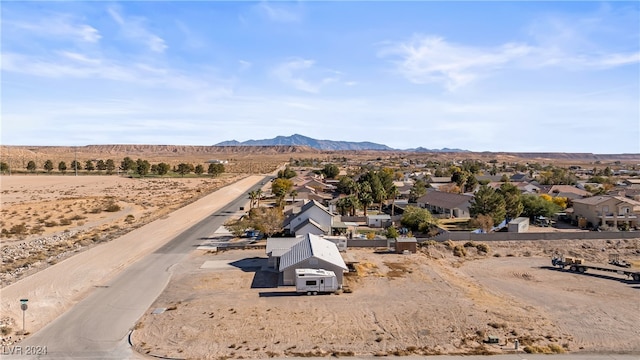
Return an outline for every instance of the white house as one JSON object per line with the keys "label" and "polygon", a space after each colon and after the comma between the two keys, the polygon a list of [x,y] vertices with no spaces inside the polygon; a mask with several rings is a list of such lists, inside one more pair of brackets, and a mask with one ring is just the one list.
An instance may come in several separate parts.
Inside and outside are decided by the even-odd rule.
{"label": "white house", "polygon": [[283,227],[291,234],[296,235],[300,235],[308,233],[312,233],[317,235],[324,234],[330,234],[335,215],[322,205],[315,200],[311,200],[306,203],[300,208],[300,212],[293,214],[286,219]]}
{"label": "white house", "polygon": [[279,264],[279,270],[282,274],[283,285],[294,285],[296,276],[294,270],[303,268],[312,269],[324,269],[335,273],[339,285],[343,284],[343,273],[349,271],[336,245],[332,242],[312,234],[305,234],[291,249],[280,257]]}

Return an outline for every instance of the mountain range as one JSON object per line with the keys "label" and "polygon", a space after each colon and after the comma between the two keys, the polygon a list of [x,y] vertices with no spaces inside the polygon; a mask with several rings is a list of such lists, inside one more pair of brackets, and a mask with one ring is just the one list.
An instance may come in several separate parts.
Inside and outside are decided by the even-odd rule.
{"label": "mountain range", "polygon": [[[369,142],[353,142],[345,141],[319,140],[298,134],[288,136],[278,136],[272,139],[252,140],[248,140],[243,142],[239,142],[235,140],[224,141],[214,145],[217,146],[273,146],[277,145],[298,146],[307,146],[315,149],[329,151],[362,150],[397,150],[386,145]],[[438,150],[427,149],[420,147],[415,149],[408,149],[405,151],[426,152],[463,152],[467,150],[453,149],[446,148]]]}

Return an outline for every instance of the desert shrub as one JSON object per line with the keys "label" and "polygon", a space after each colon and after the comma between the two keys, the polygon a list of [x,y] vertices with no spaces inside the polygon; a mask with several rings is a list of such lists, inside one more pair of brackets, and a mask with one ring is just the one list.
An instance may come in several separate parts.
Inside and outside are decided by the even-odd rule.
{"label": "desert shrub", "polygon": [[0,329],[0,334],[2,334],[4,336],[11,334],[13,330],[10,327],[6,326],[1,326]]}
{"label": "desert shrub", "polygon": [[422,246],[434,246],[438,244],[438,242],[434,240],[429,240],[427,241],[423,243],[422,242]]}
{"label": "desert shrub", "polygon": [[113,203],[108,204],[106,208],[105,207],[105,211],[110,212],[116,212],[121,210],[121,208],[117,203],[111,202]]}
{"label": "desert shrub", "polygon": [[476,247],[476,245],[473,241],[469,241],[467,242],[463,245],[465,248],[470,247]]}
{"label": "desert shrub", "polygon": [[89,212],[90,213],[94,214],[98,214],[102,212],[102,209],[97,207],[96,208],[90,209]]}
{"label": "desert shrub", "polygon": [[369,232],[366,234],[366,238],[370,240],[373,240],[375,237],[375,232]]}
{"label": "desert shrub", "polygon": [[135,222],[135,218],[134,215],[130,214],[125,218],[125,222],[130,223],[131,223]]}
{"label": "desert shrub", "polygon": [[12,227],[9,232],[10,234],[14,234],[19,235],[28,233],[27,232],[27,228],[25,224],[23,223],[21,224],[17,224],[13,226]]}
{"label": "desert shrub", "polygon": [[82,220],[86,219],[86,217],[78,214],[70,218],[71,220],[75,221]]}
{"label": "desert shrub", "polygon": [[500,257],[503,256],[499,253],[496,253],[492,256],[496,257]]}
{"label": "desert shrub", "polygon": [[72,221],[69,219],[63,218],[61,219],[60,220],[60,225],[64,226],[71,225]]}
{"label": "desert shrub", "polygon": [[451,240],[446,240],[448,241],[443,242],[443,246],[444,245],[449,249],[453,249],[455,247],[455,243]]}
{"label": "desert shrub", "polygon": [[453,255],[459,257],[465,257],[466,255],[466,249],[462,246],[458,245],[453,248]]}
{"label": "desert shrub", "polygon": [[480,243],[475,246],[477,250],[481,252],[488,253],[490,252],[490,249],[488,245],[484,243]]}
{"label": "desert shrub", "polygon": [[548,345],[549,350],[553,353],[565,353],[565,349],[561,346],[557,344],[553,343]]}
{"label": "desert shrub", "polygon": [[43,224],[47,227],[54,227],[60,225],[55,221],[47,221]]}

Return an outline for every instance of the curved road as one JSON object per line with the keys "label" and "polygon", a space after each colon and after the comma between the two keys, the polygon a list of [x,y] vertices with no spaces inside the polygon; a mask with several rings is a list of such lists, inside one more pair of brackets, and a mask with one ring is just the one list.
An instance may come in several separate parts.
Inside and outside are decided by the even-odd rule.
{"label": "curved road", "polygon": [[[1,348],[0,356],[4,359],[137,359],[144,357],[132,351],[128,343],[128,334],[137,321],[152,304],[167,285],[171,276],[171,268],[202,243],[201,239],[209,236],[227,220],[237,212],[241,206],[247,206],[247,191],[213,214],[208,216],[151,253],[127,268],[109,282],[96,287],[90,294],[68,311],[30,337],[18,344]],[[44,350],[46,347],[46,354],[38,355],[26,354]],[[263,185],[257,184],[248,190],[257,189]]]}

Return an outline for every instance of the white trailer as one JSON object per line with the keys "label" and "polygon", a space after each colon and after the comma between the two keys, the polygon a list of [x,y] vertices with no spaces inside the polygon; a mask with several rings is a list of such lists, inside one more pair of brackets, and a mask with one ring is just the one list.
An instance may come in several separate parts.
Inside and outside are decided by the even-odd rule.
{"label": "white trailer", "polygon": [[322,269],[310,269],[304,268],[295,270],[296,278],[296,292],[301,293],[305,293],[308,295],[316,295],[319,293],[329,293],[334,292],[341,288],[341,284],[338,284],[337,278],[334,272]]}

